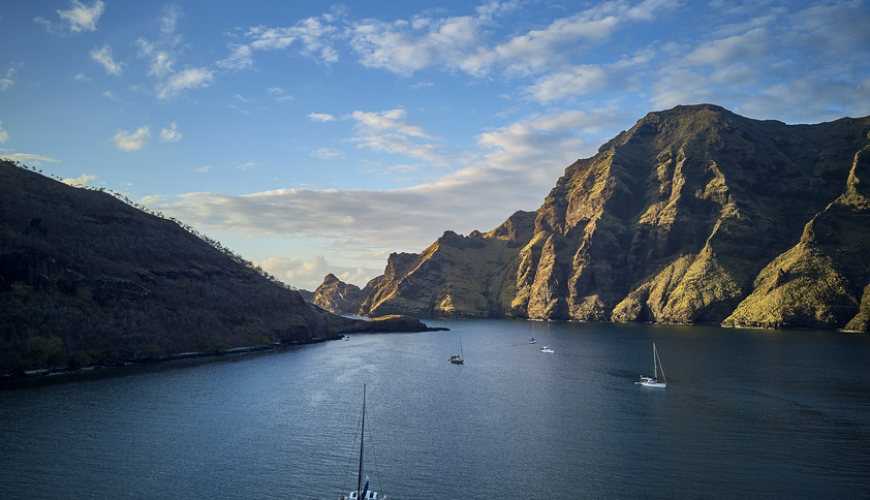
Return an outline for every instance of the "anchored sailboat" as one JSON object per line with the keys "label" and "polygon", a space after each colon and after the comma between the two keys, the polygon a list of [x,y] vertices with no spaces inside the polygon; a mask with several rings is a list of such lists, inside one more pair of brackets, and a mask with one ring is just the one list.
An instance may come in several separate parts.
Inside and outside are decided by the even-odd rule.
{"label": "anchored sailboat", "polygon": [[[365,423],[366,387],[364,383],[363,405],[362,414],[362,427],[360,447],[359,468],[357,490],[349,493],[347,500],[386,500],[386,496],[379,497],[377,492],[369,491],[369,478],[365,475],[365,482],[363,485],[363,465],[364,445]],[[345,497],[342,495],[340,500],[345,500]]]}
{"label": "anchored sailboat", "polygon": [[461,338],[461,334],[459,334],[460,355],[454,355],[449,358],[449,362],[456,364],[464,364],[464,360],[462,350]]}
{"label": "anchored sailboat", "polygon": [[[640,376],[640,385],[648,387],[662,388],[666,388],[667,385],[665,376],[657,351],[655,344],[653,343],[654,374],[654,377]],[[662,381],[658,381],[658,373],[660,370],[662,374]]]}

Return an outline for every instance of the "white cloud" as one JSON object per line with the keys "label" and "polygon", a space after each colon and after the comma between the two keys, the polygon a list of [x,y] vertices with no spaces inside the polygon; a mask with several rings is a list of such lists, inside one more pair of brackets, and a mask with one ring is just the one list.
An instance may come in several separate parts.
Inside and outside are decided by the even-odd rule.
{"label": "white cloud", "polygon": [[17,68],[13,66],[8,69],[7,70],[2,78],[0,78],[0,92],[5,91],[15,83],[13,76],[17,70]]}
{"label": "white cloud", "polygon": [[160,29],[161,33],[165,36],[171,36],[175,31],[178,20],[178,18],[182,15],[180,7],[176,5],[164,7],[165,12],[164,16],[160,20],[161,24]]}
{"label": "white cloud", "polygon": [[687,66],[701,65],[714,66],[733,64],[738,62],[743,63],[751,62],[766,56],[771,52],[771,46],[769,40],[771,35],[766,28],[757,28],[743,34],[709,42],[695,49],[683,59],[682,63]]}
{"label": "white cloud", "polygon": [[[532,210],[538,208],[555,181],[576,158],[593,155],[599,143],[596,135],[600,128],[612,127],[627,118],[607,109],[587,113],[575,110],[532,116],[503,128],[482,134],[478,138],[478,151],[473,154],[474,161],[446,175],[410,188],[389,190],[334,190],[282,189],[239,196],[210,193],[190,193],[174,197],[154,207],[204,229],[257,238],[315,238],[332,242],[324,247],[336,255],[357,260],[389,248],[398,251],[421,252],[447,229],[466,234],[474,229],[486,231],[494,228],[517,209]],[[393,123],[404,121],[404,114],[396,113],[391,116]],[[319,284],[322,276],[315,276]]]}
{"label": "white cloud", "polygon": [[61,181],[65,184],[72,186],[85,186],[90,184],[99,177],[95,175],[88,175],[84,173],[80,177],[74,178],[65,178]]}
{"label": "white cloud", "polygon": [[74,80],[79,81],[86,82],[91,80],[91,79],[87,77],[82,73],[78,73],[80,74],[75,75]]}
{"label": "white cloud", "polygon": [[326,148],[319,148],[311,153],[310,156],[316,157],[322,159],[343,159],[345,156],[343,152],[339,150],[330,149]]}
{"label": "white cloud", "polygon": [[252,48],[247,45],[231,45],[231,53],[227,58],[216,62],[215,64],[219,67],[225,69],[232,70],[253,69]]}
{"label": "white cloud", "polygon": [[373,151],[394,154],[401,154],[426,161],[432,166],[441,168],[450,166],[454,162],[464,162],[468,159],[452,156],[441,151],[443,147],[429,143],[418,143],[418,139],[437,139],[439,138],[426,132],[421,126],[405,121],[406,112],[402,108],[379,112],[369,112],[355,111],[351,114],[343,117],[343,119],[354,119],[357,124],[357,135],[351,140],[361,147],[365,147]]}
{"label": "white cloud", "polygon": [[164,15],[158,19],[160,26],[160,32],[156,40],[151,41],[140,37],[135,43],[139,48],[138,58],[150,59],[148,75],[156,78],[155,91],[159,100],[170,100],[179,96],[186,90],[210,86],[214,81],[214,73],[206,67],[186,67],[182,70],[176,70],[176,64],[185,47],[182,36],[175,34],[179,19],[183,16],[181,10],[178,6],[173,5],[164,8]]}
{"label": "white cloud", "polygon": [[0,143],[2,143],[6,142],[9,138],[7,131],[4,130],[2,126],[2,121],[0,121]]}
{"label": "white cloud", "polygon": [[418,83],[410,86],[411,89],[418,90],[422,88],[425,88],[434,86],[434,83],[430,82],[420,82]]}
{"label": "white cloud", "polygon": [[360,129],[364,135],[370,135],[392,130],[400,134],[423,138],[435,138],[426,133],[422,127],[402,120],[406,115],[406,111],[402,109],[394,109],[392,110],[377,112],[369,112],[355,111],[348,117],[356,120]]}
{"label": "white cloud", "polygon": [[148,138],[150,138],[150,126],[139,127],[134,134],[124,130],[120,131],[109,141],[111,145],[120,150],[131,151],[142,149],[148,144]]}
{"label": "white cloud", "polygon": [[[324,23],[315,16],[301,21],[290,27],[271,28],[264,26],[251,27],[244,36],[248,42],[243,44],[233,43],[228,47],[232,50],[228,57],[216,62],[217,67],[235,71],[253,68],[253,50],[281,50],[286,49],[295,44],[300,46],[299,53],[314,60],[319,63],[328,64],[338,62],[340,56],[333,46],[338,31],[336,27]],[[335,21],[335,16],[326,14],[320,17],[327,23]]]}
{"label": "white cloud", "polygon": [[120,77],[123,67],[123,63],[117,63],[113,60],[112,53],[112,49],[108,44],[103,46],[100,50],[95,49],[90,52],[90,58],[102,64],[108,74],[113,74]]}
{"label": "white cloud", "polygon": [[352,283],[362,287],[377,274],[374,269],[350,268],[336,265],[330,262],[322,255],[313,255],[307,262],[299,258],[275,257],[269,258],[259,264],[263,269],[282,281],[298,288],[313,291],[322,283],[325,276],[331,273],[346,283]]}
{"label": "white cloud", "polygon": [[158,86],[158,98],[162,100],[166,100],[179,96],[184,90],[210,86],[214,80],[214,76],[212,72],[205,68],[187,68],[181,72],[173,74],[163,83]]}
{"label": "white cloud", "polygon": [[105,5],[102,1],[96,0],[89,8],[77,0],[72,0],[72,6],[69,10],[63,11],[57,11],[62,20],[72,32],[91,31],[96,31],[96,25],[100,17],[104,10]]}
{"label": "white cloud", "polygon": [[360,57],[360,62],[367,67],[385,69],[401,75],[408,76],[429,66],[440,65],[450,69],[459,69],[475,76],[483,76],[494,61],[494,55],[486,49],[486,34],[482,28],[492,22],[489,16],[466,16],[441,19],[416,19],[414,23],[399,21],[391,23],[368,21],[358,24],[349,30],[350,44]]}
{"label": "white cloud", "polygon": [[160,136],[160,140],[163,142],[175,142],[181,140],[182,136],[176,129],[176,122],[172,122],[169,128],[165,128],[161,129]]}
{"label": "white cloud", "polygon": [[50,157],[34,154],[16,153],[14,154],[2,154],[0,157],[13,161],[28,164],[41,165],[41,162],[56,162],[60,161]]}
{"label": "white cloud", "polygon": [[308,119],[312,121],[321,122],[326,122],[335,120],[334,116],[327,114],[316,113],[312,113],[307,115]]}
{"label": "white cloud", "polygon": [[605,71],[600,66],[586,65],[572,67],[565,71],[548,74],[538,79],[535,84],[524,89],[527,99],[535,100],[543,104],[573,96],[595,92],[605,88],[608,83],[608,77]]}
{"label": "white cloud", "polygon": [[458,70],[476,77],[487,76],[495,65],[502,67],[506,75],[524,77],[571,65],[572,58],[591,51],[593,45],[611,37],[619,29],[628,29],[631,23],[651,21],[658,11],[673,8],[680,4],[679,0],[645,0],[633,6],[624,0],[615,0],[601,3],[571,16],[555,20],[545,27],[514,36],[501,43],[490,47],[488,29],[498,24],[494,17],[516,8],[516,3],[499,4],[494,2],[478,8],[477,15],[438,19],[427,17],[416,17],[410,22],[401,20],[390,23],[375,21],[365,21],[357,24],[348,30],[349,42],[364,66],[383,69],[406,76],[428,67],[441,67],[451,71]]}
{"label": "white cloud", "polygon": [[194,170],[199,173],[206,173],[210,171],[212,167],[208,165],[204,165],[206,166],[199,167]]}

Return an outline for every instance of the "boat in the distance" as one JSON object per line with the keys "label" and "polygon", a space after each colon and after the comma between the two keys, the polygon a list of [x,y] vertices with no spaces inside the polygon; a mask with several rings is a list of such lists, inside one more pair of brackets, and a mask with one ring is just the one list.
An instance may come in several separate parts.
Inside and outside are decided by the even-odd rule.
{"label": "boat in the distance", "polygon": [[460,355],[454,355],[449,358],[449,362],[456,364],[464,364],[464,360],[463,356],[461,340],[461,333],[459,336]]}
{"label": "boat in the distance", "polygon": [[[665,376],[657,351],[655,344],[653,343],[654,376],[654,377],[641,376],[639,384],[646,387],[662,388],[666,388],[667,384]],[[658,374],[661,370],[662,377],[662,381],[658,381]]]}
{"label": "boat in the distance", "polygon": [[536,342],[535,338],[531,338],[529,342],[529,344],[535,344]]}
{"label": "boat in the distance", "polygon": [[554,353],[555,351],[548,346],[544,346],[541,348],[541,352],[544,353]]}
{"label": "boat in the distance", "polygon": [[369,490],[369,477],[365,475],[365,482],[363,485],[363,467],[365,422],[366,388],[365,383],[364,385],[362,415],[361,436],[359,462],[359,469],[357,486],[357,490],[351,491],[346,498],[343,494],[339,500],[386,500],[386,496],[379,496],[377,492]]}

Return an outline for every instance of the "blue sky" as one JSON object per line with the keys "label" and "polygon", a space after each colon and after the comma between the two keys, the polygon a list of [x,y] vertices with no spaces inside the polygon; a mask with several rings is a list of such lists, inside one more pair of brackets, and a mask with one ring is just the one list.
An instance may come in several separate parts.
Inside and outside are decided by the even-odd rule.
{"label": "blue sky", "polygon": [[462,234],[493,229],[516,210],[536,210],[565,168],[576,159],[592,156],[603,143],[648,113],[682,104],[715,103],[752,118],[807,124],[870,114],[870,9],[863,1],[690,1],[662,0],[587,2],[348,1],[343,3],[256,1],[235,2],[181,1],[173,3],[104,1],[34,0],[0,5],[0,154],[72,182],[115,190],[146,206],[181,219],[295,287],[314,289],[329,271],[358,286],[382,273],[389,252],[420,252],[448,229]]}

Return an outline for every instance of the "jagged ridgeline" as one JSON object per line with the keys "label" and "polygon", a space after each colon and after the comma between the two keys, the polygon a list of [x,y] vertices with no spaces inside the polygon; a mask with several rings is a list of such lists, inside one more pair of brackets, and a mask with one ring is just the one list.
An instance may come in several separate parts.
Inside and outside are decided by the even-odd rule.
{"label": "jagged ridgeline", "polygon": [[714,105],[695,105],[651,113],[601,147],[597,155],[572,163],[536,212],[517,212],[494,231],[461,236],[449,231],[421,254],[391,254],[384,275],[337,300],[329,295],[341,288],[329,279],[319,288],[314,301],[333,310],[375,316],[400,313],[419,316],[520,317],[628,322],[713,323],[739,327],[844,329],[870,332],[870,117],[812,125],[794,125],[744,118]]}
{"label": "jagged ridgeline", "polygon": [[304,342],[336,332],[336,317],[308,306],[296,292],[212,241],[207,241],[179,223],[136,208],[103,191],[74,188],[3,160],[0,164],[0,374],[52,366],[81,365],[116,359],[151,358],[193,351],[207,351],[271,343],[276,340]]}

